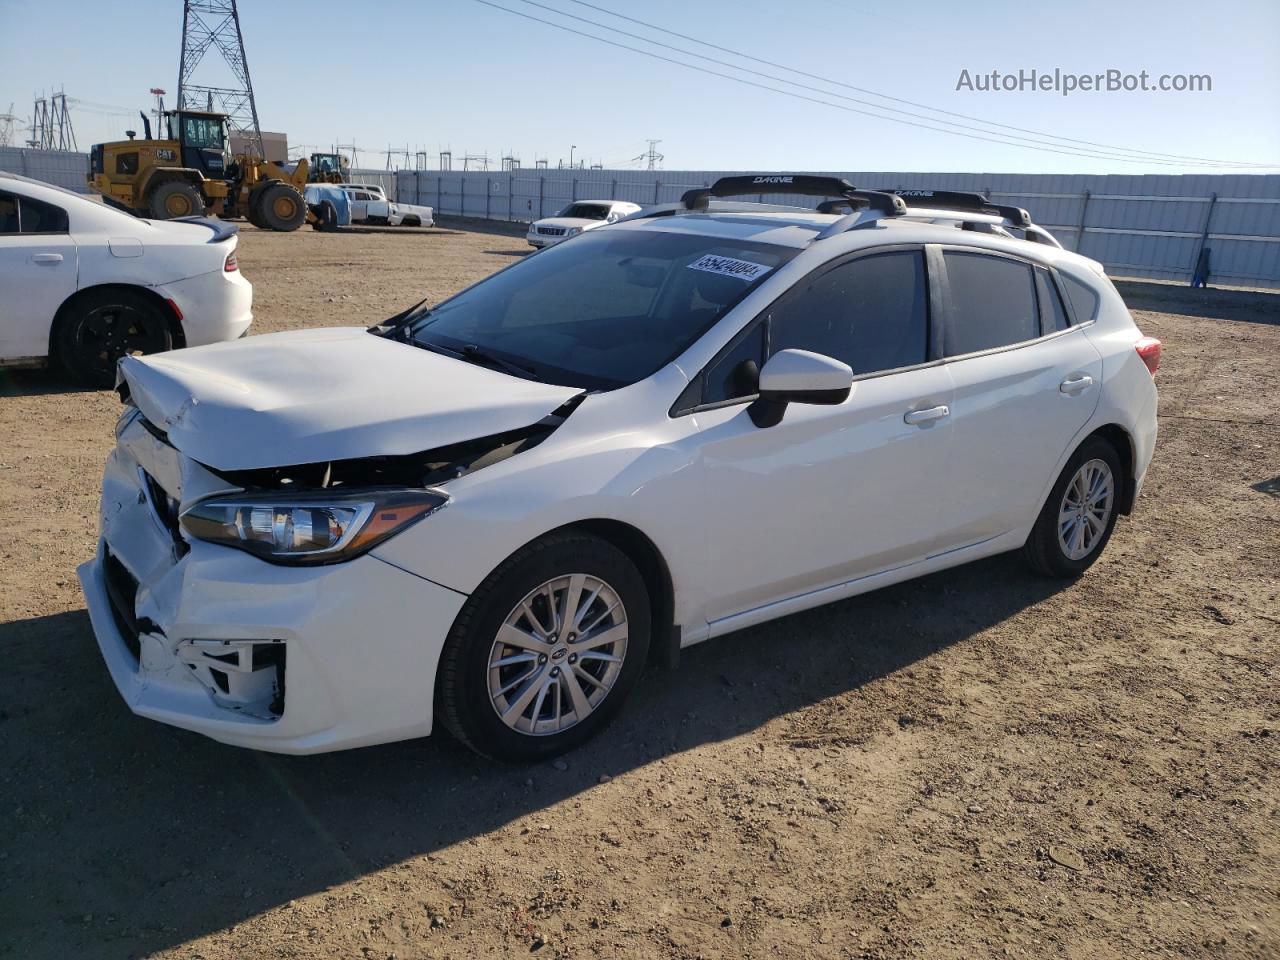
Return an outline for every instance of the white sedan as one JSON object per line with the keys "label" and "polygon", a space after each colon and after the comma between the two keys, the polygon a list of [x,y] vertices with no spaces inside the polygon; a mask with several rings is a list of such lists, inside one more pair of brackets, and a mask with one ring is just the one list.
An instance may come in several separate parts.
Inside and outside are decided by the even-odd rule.
{"label": "white sedan", "polygon": [[113,384],[118,358],[234,339],[243,335],[251,323],[252,286],[238,271],[236,227],[211,219],[156,221],[142,219],[49,184],[0,171],[0,366],[38,366],[55,361],[82,383],[101,387]]}
{"label": "white sedan", "polygon": [[576,201],[570,204],[554,217],[540,219],[531,224],[527,234],[527,243],[536,248],[547,247],[587,231],[616,222],[621,219],[639,212],[642,208],[638,204],[622,201]]}
{"label": "white sedan", "polygon": [[758,195],[759,178],[730,177],[668,206],[521,260],[436,306],[419,305],[374,328],[314,329],[120,362],[125,407],[105,473],[98,554],[79,569],[93,627],[113,678],[133,712],[234,744],[303,754],[427,735],[436,721],[483,754],[519,760],[553,756],[601,730],[639,680],[651,655],[673,664],[680,648],[799,611],[1005,551],[1020,550],[1037,573],[1078,578],[1095,562],[1138,496],[1155,446],[1159,342],[1143,336],[1099,264],[1060,248],[1019,209],[994,206],[975,193],[898,196],[826,177],[772,177],[798,196],[836,195],[853,213],[749,204],[711,205],[707,195]]}

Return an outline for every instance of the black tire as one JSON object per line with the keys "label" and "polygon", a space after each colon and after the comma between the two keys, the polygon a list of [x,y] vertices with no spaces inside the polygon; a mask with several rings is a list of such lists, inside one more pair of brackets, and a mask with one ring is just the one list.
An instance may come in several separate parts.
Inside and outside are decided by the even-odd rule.
{"label": "black tire", "polygon": [[[1064,579],[1076,579],[1097,560],[1107,545],[1118,517],[1120,496],[1128,481],[1121,459],[1110,442],[1099,436],[1091,436],[1085,440],[1068,461],[1049,495],[1023,548],[1024,558],[1035,572],[1048,577]],[[1084,556],[1073,556],[1064,548],[1063,537],[1060,533],[1060,515],[1065,511],[1067,490],[1083,467],[1094,461],[1102,461],[1110,471],[1111,488],[1105,524],[1100,534],[1093,533]]]}
{"label": "black tire", "polygon": [[187,216],[202,216],[205,211],[205,201],[199,190],[187,181],[172,180],[160,184],[151,192],[148,207],[151,218],[163,220]]}
{"label": "black tire", "polygon": [[70,376],[87,387],[106,388],[114,387],[117,361],[127,354],[148,354],[166,351],[174,347],[174,333],[169,319],[159,307],[143,294],[125,289],[108,289],[79,296],[64,306],[57,316],[53,340],[57,359]]}
{"label": "black tire", "polygon": [[296,231],[306,219],[306,205],[302,194],[287,184],[278,181],[270,184],[264,189],[258,203],[258,214],[267,228],[280,232]]}
{"label": "black tire", "polygon": [[[521,549],[501,564],[468,599],[455,621],[444,646],[437,673],[435,704],[437,717],[460,742],[483,755],[504,760],[526,762],[542,760],[572,749],[602,730],[619,711],[644,670],[650,639],[650,598],[642,576],[627,556],[609,543],[586,533],[551,534]],[[617,677],[593,711],[561,732],[536,734],[514,730],[501,719],[489,691],[490,655],[499,632],[511,612],[538,586],[557,577],[583,573],[605,582],[621,601],[627,627],[626,647]],[[530,665],[529,670],[543,671],[537,677],[555,677],[555,664],[573,663],[577,656],[557,660],[557,653],[543,666]],[[560,710],[563,680],[549,684],[556,689],[556,709]]]}
{"label": "black tire", "polygon": [[316,219],[312,224],[313,229],[326,232],[335,231],[338,226],[338,219],[336,210],[332,202],[324,200],[310,208]]}
{"label": "black tire", "polygon": [[251,189],[246,204],[245,217],[251,224],[260,229],[269,229],[263,218],[261,210],[261,202],[264,191],[271,185],[271,182],[259,184]]}

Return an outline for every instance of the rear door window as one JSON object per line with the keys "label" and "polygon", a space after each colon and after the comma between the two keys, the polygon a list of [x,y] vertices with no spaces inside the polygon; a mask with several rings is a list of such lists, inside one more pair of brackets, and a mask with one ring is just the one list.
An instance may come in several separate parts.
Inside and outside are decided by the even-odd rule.
{"label": "rear door window", "polygon": [[25,234],[36,233],[50,234],[57,233],[67,233],[69,230],[67,214],[62,208],[23,196],[20,200],[21,214],[21,232]]}
{"label": "rear door window", "polygon": [[953,357],[1031,340],[1040,336],[1040,324],[1033,271],[1031,264],[1012,259],[976,253],[948,250],[944,255],[949,292],[948,317],[944,340],[944,354]]}

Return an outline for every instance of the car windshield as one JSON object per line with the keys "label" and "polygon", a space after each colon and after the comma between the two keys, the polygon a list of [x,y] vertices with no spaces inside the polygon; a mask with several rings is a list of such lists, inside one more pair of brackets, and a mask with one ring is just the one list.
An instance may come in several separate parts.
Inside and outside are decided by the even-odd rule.
{"label": "car windshield", "polygon": [[611,208],[607,205],[579,203],[574,203],[565,208],[559,215],[560,217],[596,220],[603,220],[607,218]]}
{"label": "car windshield", "polygon": [[410,334],[417,344],[475,356],[480,352],[526,370],[540,380],[588,389],[613,389],[644,379],[681,354],[747,293],[798,252],[788,247],[690,234],[611,228],[588,233],[530,256],[410,320]]}

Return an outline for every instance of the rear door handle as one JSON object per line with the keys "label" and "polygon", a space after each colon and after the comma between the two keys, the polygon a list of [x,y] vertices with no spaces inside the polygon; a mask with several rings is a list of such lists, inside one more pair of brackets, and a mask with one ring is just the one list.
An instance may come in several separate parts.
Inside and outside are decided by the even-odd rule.
{"label": "rear door handle", "polygon": [[1094,381],[1092,377],[1088,375],[1079,375],[1070,377],[1060,383],[1060,390],[1063,394],[1074,395],[1081,393],[1089,388],[1093,385]]}
{"label": "rear door handle", "polygon": [[907,412],[904,417],[904,422],[909,425],[923,425],[949,416],[950,411],[948,405],[939,405],[934,407],[911,411]]}
{"label": "rear door handle", "polygon": [[32,261],[36,263],[60,263],[64,259],[62,254],[54,253],[39,253],[32,256]]}

